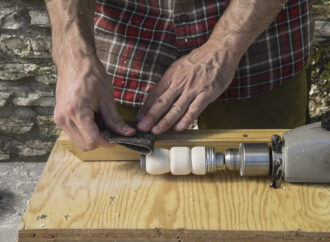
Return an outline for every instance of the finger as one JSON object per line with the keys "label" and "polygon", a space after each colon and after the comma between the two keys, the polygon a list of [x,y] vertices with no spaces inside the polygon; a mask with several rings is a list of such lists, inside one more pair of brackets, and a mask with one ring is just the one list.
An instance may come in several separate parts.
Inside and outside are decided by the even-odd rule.
{"label": "finger", "polygon": [[205,93],[200,93],[189,106],[188,110],[186,113],[180,120],[176,125],[175,128],[176,131],[182,131],[187,128],[193,123],[193,122],[207,106],[211,101],[209,95],[208,95]]}
{"label": "finger", "polygon": [[67,125],[63,126],[62,128],[67,135],[69,136],[73,143],[79,147],[84,152],[88,150],[86,146],[85,145],[84,139],[78,128],[76,126],[73,121],[68,121]]}
{"label": "finger", "polygon": [[62,112],[58,111],[58,109],[56,106],[54,113],[53,121],[66,133],[74,144],[78,146],[81,150],[86,151],[84,140],[80,132],[73,122],[69,119],[68,119],[66,114],[65,116]]}
{"label": "finger", "polygon": [[106,140],[104,139],[100,133],[100,131],[94,120],[94,113],[90,110],[83,112],[78,116],[80,117],[74,117],[73,121],[79,130],[82,136],[87,150],[92,150],[96,148],[101,145],[105,145],[108,146],[108,144],[106,144]]}
{"label": "finger", "polygon": [[137,114],[137,120],[141,120],[146,114],[153,104],[157,98],[161,96],[170,86],[171,82],[169,73],[171,72],[167,71],[161,79],[156,85],[148,94],[145,100],[143,105],[140,109]]}
{"label": "finger", "polygon": [[149,131],[160,118],[167,112],[178,97],[179,96],[181,92],[179,89],[175,88],[170,88],[165,91],[163,95],[159,96],[154,102],[154,103],[149,110],[138,124],[138,129],[145,132]]}
{"label": "finger", "polygon": [[136,133],[135,129],[134,129],[128,125],[122,120],[115,107],[112,100],[107,100],[109,101],[100,103],[100,110],[103,120],[108,128],[110,128],[113,132],[126,136],[131,136],[135,134]]}
{"label": "finger", "polygon": [[195,95],[192,93],[184,92],[177,101],[173,104],[171,108],[165,116],[159,121],[157,125],[152,128],[152,132],[156,135],[158,135],[166,131],[172,127],[187,111],[190,104],[194,99]]}

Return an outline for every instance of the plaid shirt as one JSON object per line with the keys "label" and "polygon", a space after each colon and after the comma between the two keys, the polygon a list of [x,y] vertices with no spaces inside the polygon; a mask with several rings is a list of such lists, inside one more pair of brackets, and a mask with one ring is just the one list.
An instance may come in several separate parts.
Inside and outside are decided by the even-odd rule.
{"label": "plaid shirt", "polygon": [[[174,61],[198,47],[207,41],[215,25],[226,9],[231,0],[103,0],[99,0],[96,7],[95,20],[95,37],[97,53],[113,83],[115,100],[118,103],[133,106],[141,106],[145,95],[161,78],[163,74]],[[282,84],[303,69],[308,60],[311,46],[311,0],[289,0],[275,20],[268,28],[249,48],[241,60],[231,85],[219,98],[219,100],[240,100],[274,88]]]}

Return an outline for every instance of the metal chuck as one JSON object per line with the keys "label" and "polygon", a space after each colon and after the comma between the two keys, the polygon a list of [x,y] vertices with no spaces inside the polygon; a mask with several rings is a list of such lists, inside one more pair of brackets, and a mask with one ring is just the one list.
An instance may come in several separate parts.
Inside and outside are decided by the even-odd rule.
{"label": "metal chuck", "polygon": [[270,170],[270,154],[268,146],[266,143],[243,143],[239,145],[239,149],[232,148],[227,150],[225,154],[225,166],[226,170],[233,171],[239,171],[241,176],[267,176]]}
{"label": "metal chuck", "polygon": [[239,148],[240,164],[240,175],[243,176],[266,176],[269,174],[270,168],[270,154],[268,146],[266,143],[242,143]]}

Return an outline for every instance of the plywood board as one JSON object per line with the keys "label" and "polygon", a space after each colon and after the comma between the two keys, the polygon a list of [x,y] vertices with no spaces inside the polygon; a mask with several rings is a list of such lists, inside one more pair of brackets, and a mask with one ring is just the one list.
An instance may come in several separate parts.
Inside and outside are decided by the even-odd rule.
{"label": "plywood board", "polygon": [[[169,148],[173,146],[185,146],[189,147],[200,146],[214,147],[217,152],[223,152],[229,148],[238,148],[240,143],[244,142],[249,143],[270,143],[271,137],[274,134],[281,135],[288,130],[282,129],[247,129],[249,130],[239,129],[233,130],[187,130],[179,133],[175,132],[169,132],[157,137],[155,144],[155,147],[162,148]],[[63,131],[58,139],[58,142],[69,150],[79,158],[79,159],[87,161],[94,160],[140,160],[140,154],[117,144],[111,148],[101,147],[89,152],[84,152],[72,143],[69,137],[64,133]]]}
{"label": "plywood board", "polygon": [[330,185],[284,184],[282,189],[275,190],[270,188],[268,178],[242,178],[233,173],[223,172],[208,176],[174,176],[170,175],[154,176],[147,174],[139,168],[138,162],[113,162],[103,161],[85,162],[80,160],[61,145],[56,144],[50,156],[47,164],[19,227],[19,241],[133,241],[157,240],[162,241],[185,241],[189,240],[200,241],[273,241],[292,240],[297,241],[330,240]]}

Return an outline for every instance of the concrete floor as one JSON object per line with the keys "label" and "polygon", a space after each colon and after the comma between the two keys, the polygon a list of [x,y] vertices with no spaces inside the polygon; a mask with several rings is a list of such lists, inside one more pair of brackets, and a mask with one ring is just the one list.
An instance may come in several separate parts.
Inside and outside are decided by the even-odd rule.
{"label": "concrete floor", "polygon": [[0,242],[12,242],[17,241],[18,226],[30,199],[34,191],[45,164],[46,163],[18,162],[0,162]]}

